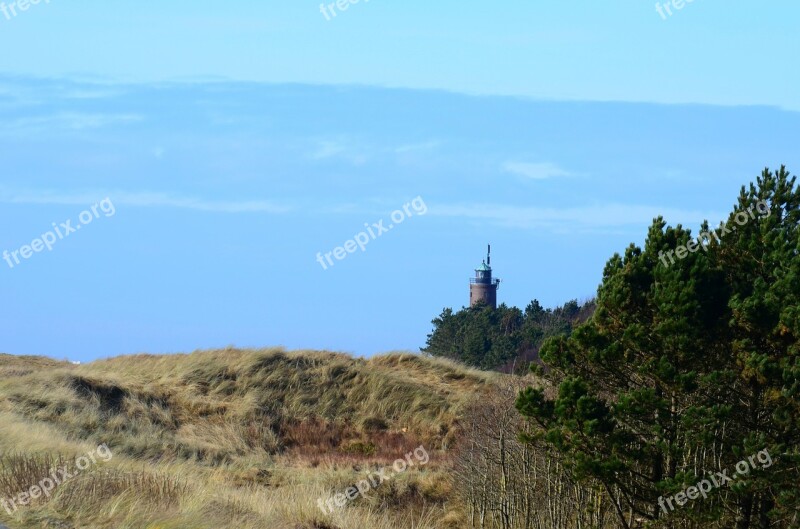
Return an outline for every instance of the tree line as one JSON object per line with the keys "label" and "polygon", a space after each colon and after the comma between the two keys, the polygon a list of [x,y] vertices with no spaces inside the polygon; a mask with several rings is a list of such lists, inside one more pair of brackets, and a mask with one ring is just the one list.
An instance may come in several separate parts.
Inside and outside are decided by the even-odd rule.
{"label": "tree line", "polygon": [[[776,171],[764,170],[755,183],[743,186],[727,221],[716,228],[703,223],[701,232],[714,235],[697,242],[688,228],[668,226],[659,216],[650,227],[643,248],[632,244],[607,262],[591,315],[586,321],[563,325],[575,316],[574,307],[543,342],[531,375],[508,379],[507,387],[481,399],[466,416],[456,482],[460,497],[469,508],[471,528],[559,528],[784,529],[800,527],[800,269],[800,195],[795,178],[783,167]],[[427,351],[488,369],[503,364],[527,347],[536,347],[533,319],[508,307],[494,313],[478,310],[442,313],[429,340]],[[699,494],[696,486],[704,480],[716,484]],[[767,214],[753,216],[755,206]],[[679,259],[664,260],[664,255],[677,255]]]}
{"label": "tree line", "polygon": [[583,303],[573,300],[553,309],[544,309],[535,298],[524,310],[502,304],[495,309],[482,305],[462,309],[456,312],[446,307],[441,314],[432,321],[434,328],[427,338],[426,347],[421,349],[422,353],[456,360],[470,366],[486,370],[514,371],[518,368],[524,371],[531,361],[537,361],[540,347],[545,340],[550,337],[570,334],[575,326],[587,320],[596,307],[593,299]]}

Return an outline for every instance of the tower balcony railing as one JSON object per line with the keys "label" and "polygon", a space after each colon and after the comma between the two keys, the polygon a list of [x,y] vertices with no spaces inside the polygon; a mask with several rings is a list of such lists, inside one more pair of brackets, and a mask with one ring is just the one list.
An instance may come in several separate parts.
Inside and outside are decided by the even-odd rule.
{"label": "tower balcony railing", "polygon": [[500,279],[478,278],[473,277],[469,279],[470,284],[494,285],[498,287],[501,281]]}

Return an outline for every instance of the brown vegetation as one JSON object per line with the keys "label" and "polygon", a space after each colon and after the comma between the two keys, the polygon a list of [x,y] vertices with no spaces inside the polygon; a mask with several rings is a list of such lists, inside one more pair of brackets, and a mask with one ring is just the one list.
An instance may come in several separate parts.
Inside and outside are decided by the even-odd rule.
{"label": "brown vegetation", "polygon": [[[11,498],[35,484],[57,461],[70,461],[104,442],[115,454],[109,463],[98,463],[57,487],[50,498],[40,498],[10,516],[0,508],[0,520],[14,529],[42,528],[188,529],[229,527],[291,529],[434,528],[454,517],[447,450],[459,438],[459,421],[472,400],[493,385],[500,375],[471,370],[452,362],[399,353],[364,360],[327,352],[289,352],[279,349],[248,351],[231,349],[170,356],[139,355],[105,360],[79,366],[47,359],[0,355],[0,449],[6,456],[0,459],[0,498]],[[432,456],[429,464],[411,469],[328,516],[319,509],[317,500],[345,490],[367,471],[384,467],[422,444]]]}

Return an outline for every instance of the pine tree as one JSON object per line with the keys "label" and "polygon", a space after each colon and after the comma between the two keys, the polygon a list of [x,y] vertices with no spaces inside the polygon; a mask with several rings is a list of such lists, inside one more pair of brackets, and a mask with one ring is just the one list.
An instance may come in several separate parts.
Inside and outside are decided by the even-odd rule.
{"label": "pine tree", "polygon": [[458,313],[449,308],[444,309],[440,316],[432,321],[434,329],[428,336],[427,345],[422,351],[433,356],[440,356],[461,361],[469,365],[485,369],[512,368],[521,356],[535,354],[544,338],[561,334],[568,334],[577,323],[585,320],[594,308],[593,301],[588,302],[582,306],[575,300],[555,309],[543,309],[536,300],[529,304],[524,313],[520,309],[502,304],[495,310],[484,305],[461,309]]}
{"label": "pine tree", "polygon": [[[560,452],[578,479],[599,481],[605,489],[623,527],[635,526],[635,520],[682,519],[730,524],[734,518],[738,528],[773,527],[770,523],[788,524],[798,506],[796,490],[800,417],[798,410],[798,358],[800,271],[798,228],[798,194],[794,181],[783,167],[773,175],[766,169],[756,184],[742,191],[725,229],[713,231],[704,223],[699,244],[683,226],[668,227],[662,218],[655,219],[642,250],[632,244],[623,255],[612,256],[605,268],[593,318],[570,336],[548,340],[541,352],[553,390],[527,388],[518,398],[517,408],[540,426],[540,435]],[[707,474],[733,467],[740,460],[766,448],[776,461],[769,469],[757,470],[689,505],[664,508],[664,499],[702,480]]]}

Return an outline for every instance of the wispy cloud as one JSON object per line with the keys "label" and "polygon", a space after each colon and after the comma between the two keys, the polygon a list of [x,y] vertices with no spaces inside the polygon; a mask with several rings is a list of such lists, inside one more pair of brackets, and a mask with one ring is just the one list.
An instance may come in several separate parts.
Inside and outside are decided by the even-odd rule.
{"label": "wispy cloud", "polygon": [[367,156],[364,154],[362,149],[356,149],[349,143],[343,140],[325,140],[319,142],[315,151],[311,154],[311,158],[317,160],[323,160],[333,158],[339,158],[344,159],[355,165],[363,165],[367,160]]}
{"label": "wispy cloud", "polygon": [[80,88],[62,94],[65,99],[107,99],[117,97],[124,94],[124,92],[120,90],[100,89],[81,89]]}
{"label": "wispy cloud", "polygon": [[343,143],[336,141],[321,141],[316,150],[312,155],[312,158],[317,159],[324,159],[336,156],[346,151]]}
{"label": "wispy cloud", "polygon": [[292,207],[271,201],[259,200],[229,201],[216,201],[192,197],[175,196],[166,193],[152,192],[105,191],[99,192],[67,193],[67,194],[49,191],[43,192],[12,192],[0,190],[0,203],[15,204],[46,205],[69,205],[88,206],[108,196],[116,206],[173,208],[222,213],[259,213],[280,214],[292,211]]}
{"label": "wispy cloud", "polygon": [[526,229],[549,229],[553,231],[580,231],[649,226],[654,218],[661,216],[670,224],[682,223],[688,227],[698,226],[703,220],[708,219],[712,225],[726,218],[727,214],[720,212],[676,209],[658,206],[617,204],[591,205],[584,207],[556,208],[550,207],[527,207],[487,204],[439,204],[430,208],[430,215],[485,221],[499,226]]}
{"label": "wispy cloud", "polygon": [[125,124],[143,121],[143,116],[132,114],[101,114],[75,113],[66,112],[47,116],[24,117],[8,121],[0,126],[0,130],[8,132],[32,132],[57,129],[75,130],[94,129],[116,124]]}
{"label": "wispy cloud", "polygon": [[571,176],[571,173],[563,169],[557,165],[549,162],[539,163],[516,162],[510,161],[503,164],[503,170],[510,173],[530,179],[539,180],[561,177]]}

